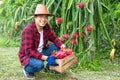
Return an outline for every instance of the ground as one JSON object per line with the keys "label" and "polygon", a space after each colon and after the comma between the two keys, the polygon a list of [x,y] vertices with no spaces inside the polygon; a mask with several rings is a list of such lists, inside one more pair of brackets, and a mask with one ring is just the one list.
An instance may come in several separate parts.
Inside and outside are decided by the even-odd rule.
{"label": "ground", "polygon": [[[33,80],[120,80],[120,72],[119,59],[115,59],[113,63],[112,63],[108,60],[104,60],[102,63],[103,67],[102,65],[102,70],[100,71],[92,71],[86,70],[82,71],[72,72],[72,70],[70,69],[64,73],[62,74],[57,75],[52,73],[46,73],[43,71],[36,73],[36,78]],[[22,67],[19,62],[17,52],[18,52],[18,48],[10,47],[0,47],[0,80],[26,80],[26,78],[23,73],[22,71]]]}

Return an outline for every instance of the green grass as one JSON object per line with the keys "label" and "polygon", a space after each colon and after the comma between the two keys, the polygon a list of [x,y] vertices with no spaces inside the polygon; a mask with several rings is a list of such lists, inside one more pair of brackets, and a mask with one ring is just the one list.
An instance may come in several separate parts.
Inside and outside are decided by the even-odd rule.
{"label": "green grass", "polygon": [[14,38],[16,39],[6,37],[5,35],[0,35],[0,46],[15,47],[18,47],[20,43],[20,40],[16,40],[20,38]]}
{"label": "green grass", "polygon": [[[96,71],[86,70],[82,65],[80,66],[84,68],[83,70],[80,70],[79,67],[77,68],[76,72],[77,73],[73,72],[74,67],[71,68],[64,73],[62,74],[57,75],[49,72],[46,73],[43,71],[36,73],[36,78],[33,80],[119,80],[120,72],[119,74],[120,68],[120,63],[119,65],[120,60],[118,57],[118,59],[116,58],[113,63],[109,62],[111,61],[107,59],[101,60],[101,69],[103,70],[99,71]],[[21,66],[19,61],[18,58],[18,47],[0,47],[0,80],[26,80],[26,78],[23,73],[22,70],[22,66]]]}

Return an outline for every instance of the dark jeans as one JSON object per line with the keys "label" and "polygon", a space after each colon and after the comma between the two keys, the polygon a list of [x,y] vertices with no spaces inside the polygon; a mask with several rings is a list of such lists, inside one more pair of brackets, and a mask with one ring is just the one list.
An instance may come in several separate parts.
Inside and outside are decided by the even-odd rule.
{"label": "dark jeans", "polygon": [[[29,63],[26,67],[25,65],[25,69],[26,71],[31,73],[38,72],[44,68],[44,62],[45,61],[34,58],[30,58]],[[58,48],[53,44],[51,44],[50,43],[49,48],[45,49],[43,49],[42,53],[47,56],[50,56],[53,51],[58,51],[60,49]]]}

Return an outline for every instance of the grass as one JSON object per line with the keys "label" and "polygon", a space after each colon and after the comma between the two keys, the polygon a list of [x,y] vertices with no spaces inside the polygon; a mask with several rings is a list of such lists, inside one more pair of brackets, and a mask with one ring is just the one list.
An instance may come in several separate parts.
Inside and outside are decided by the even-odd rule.
{"label": "grass", "polygon": [[[0,80],[26,80],[26,78],[23,73],[22,70],[22,66],[21,66],[19,61],[18,58],[17,51],[18,53],[18,48],[14,47],[9,47],[11,48],[5,47],[0,47]],[[57,79],[64,80],[68,80],[72,77],[70,75],[69,77],[69,72],[66,72],[62,74],[56,75],[53,73],[46,73],[42,71],[37,73],[36,74],[36,79],[34,80],[59,80]]]}
{"label": "grass", "polygon": [[15,47],[19,46],[20,42],[19,44],[20,41],[16,40],[11,38],[12,39],[5,37],[7,36],[3,35],[1,36],[0,34],[0,45],[3,46],[8,46],[9,47],[10,46]]}
{"label": "grass", "polygon": [[[112,63],[107,59],[101,61],[101,65],[102,71],[93,71],[87,70],[81,71],[79,70],[75,73],[70,69],[64,73],[62,74],[57,75],[52,73],[46,73],[43,71],[36,73],[36,78],[33,80],[119,80],[120,72],[119,73],[120,69],[119,65],[120,67],[119,61],[120,63],[120,59],[115,59],[113,63]],[[21,67],[20,63],[18,59],[18,55],[17,53],[18,51],[18,47],[0,47],[0,80],[26,80],[26,78],[23,73],[22,70],[22,65]]]}

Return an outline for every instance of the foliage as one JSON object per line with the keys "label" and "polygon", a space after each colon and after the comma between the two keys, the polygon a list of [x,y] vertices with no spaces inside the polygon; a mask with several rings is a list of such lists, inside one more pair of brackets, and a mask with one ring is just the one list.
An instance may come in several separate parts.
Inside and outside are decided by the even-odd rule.
{"label": "foliage", "polygon": [[[28,15],[34,12],[35,8],[38,3],[46,4],[50,12],[55,14],[57,16],[49,18],[49,23],[53,28],[55,32],[65,43],[67,47],[72,48],[79,61],[78,68],[82,63],[82,65],[86,65],[86,63],[90,63],[89,67],[90,65],[93,69],[93,64],[95,66],[99,66],[99,58],[96,56],[99,56],[99,53],[103,53],[100,51],[105,51],[107,52],[102,55],[107,54],[105,55],[109,56],[110,49],[113,48],[112,39],[115,39],[117,43],[119,43],[119,39],[120,31],[119,32],[120,18],[119,14],[120,12],[120,4],[118,0],[115,1],[111,0],[112,1],[106,0],[33,0],[35,1],[27,0],[3,0],[3,3],[0,9],[0,14],[1,18],[0,25],[0,32],[4,37],[5,35],[4,42],[1,37],[0,43],[4,43],[5,42],[6,43],[1,45],[12,45],[9,43],[13,41],[16,44],[20,41],[21,37],[20,37],[22,29],[33,20],[33,17]],[[56,18],[58,17],[62,18],[62,22],[63,23],[59,24],[56,23]],[[68,39],[65,39],[62,37],[65,33],[69,35]],[[116,44],[116,48],[118,48],[119,44]],[[72,35],[74,35],[75,33],[76,37]],[[118,49],[117,52],[119,52]],[[94,69],[98,69],[96,68],[95,68]]]}

